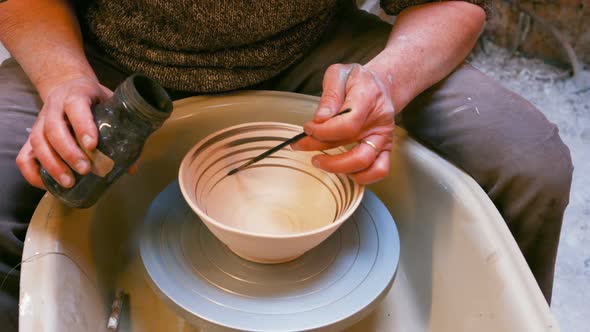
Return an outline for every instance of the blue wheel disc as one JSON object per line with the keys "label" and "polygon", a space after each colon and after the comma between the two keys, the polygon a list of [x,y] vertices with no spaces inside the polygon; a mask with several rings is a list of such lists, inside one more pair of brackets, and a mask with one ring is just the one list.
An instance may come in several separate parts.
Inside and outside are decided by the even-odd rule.
{"label": "blue wheel disc", "polygon": [[173,182],[155,198],[145,218],[140,241],[140,254],[150,282],[156,293],[182,317],[192,324],[208,330],[279,331],[341,330],[360,320],[371,312],[391,288],[399,263],[400,245],[398,232],[394,221],[384,204],[371,192],[366,190],[362,203],[354,214],[328,239],[296,260],[281,264],[266,265],[247,261],[234,254],[212,234],[185,202],[177,182]]}

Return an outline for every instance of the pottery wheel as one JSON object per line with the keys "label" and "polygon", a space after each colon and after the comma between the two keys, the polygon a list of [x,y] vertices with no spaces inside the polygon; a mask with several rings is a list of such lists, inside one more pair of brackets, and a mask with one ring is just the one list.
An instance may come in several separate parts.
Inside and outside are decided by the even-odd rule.
{"label": "pottery wheel", "polygon": [[330,237],[321,244],[296,260],[282,264],[266,265],[247,261],[234,254],[213,235],[184,201],[177,182],[173,182],[155,198],[147,214],[140,241],[140,254],[153,289],[187,321],[208,331],[213,330],[278,331],[341,330],[360,320],[372,311],[391,287],[399,261],[399,237],[394,221],[385,206],[374,194],[367,190],[360,206],[352,217],[348,220]]}

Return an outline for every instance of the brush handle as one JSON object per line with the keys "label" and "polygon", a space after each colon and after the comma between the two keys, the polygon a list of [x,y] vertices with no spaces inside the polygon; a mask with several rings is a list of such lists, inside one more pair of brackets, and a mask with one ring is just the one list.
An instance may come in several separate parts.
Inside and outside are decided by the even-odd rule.
{"label": "brush handle", "polygon": [[304,132],[295,136],[268,150],[254,158],[249,161],[238,168],[237,170],[240,170],[253,164],[275,153],[285,147],[298,141],[303,138],[307,136]]}
{"label": "brush handle", "polygon": [[[285,147],[298,141],[307,136],[305,132],[303,132],[289,139],[270,149],[259,155],[242,165],[230,171],[227,176],[232,175],[245,168],[273,154]],[[337,114],[334,116],[338,116],[350,112],[351,111],[350,107]]]}

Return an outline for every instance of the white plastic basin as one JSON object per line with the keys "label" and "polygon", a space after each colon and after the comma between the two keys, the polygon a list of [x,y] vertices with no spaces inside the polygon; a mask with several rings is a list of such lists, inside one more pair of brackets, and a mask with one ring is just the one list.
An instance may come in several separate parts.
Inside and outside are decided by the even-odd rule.
{"label": "white plastic basin", "polygon": [[[294,94],[270,92],[248,92],[214,97],[195,97],[176,102],[174,114],[146,145],[137,175],[123,177],[94,208],[83,210],[70,210],[48,195],[43,198],[32,219],[27,235],[23,257],[20,301],[20,330],[24,332],[57,331],[105,331],[114,289],[120,286],[130,293],[128,305],[123,313],[120,331],[168,331],[177,332],[199,331],[187,324],[161,301],[149,287],[137,255],[137,230],[152,199],[176,177],[180,160],[194,144],[209,133],[236,124],[255,121],[282,121],[301,125],[310,118],[318,98]],[[411,139],[403,130],[398,129],[390,176],[370,188],[387,206],[397,223],[401,241],[401,258],[397,276],[391,291],[373,313],[348,331],[558,331],[557,324],[505,223],[487,196],[469,176]]]}

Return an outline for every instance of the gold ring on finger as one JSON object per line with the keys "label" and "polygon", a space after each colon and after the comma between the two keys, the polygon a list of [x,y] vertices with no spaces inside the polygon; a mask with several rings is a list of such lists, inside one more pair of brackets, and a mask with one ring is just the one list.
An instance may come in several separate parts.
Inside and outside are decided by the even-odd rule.
{"label": "gold ring on finger", "polygon": [[379,152],[379,150],[375,144],[367,139],[363,139],[365,140],[361,140],[361,143],[364,143],[371,147],[375,152],[376,153],[378,154]]}

